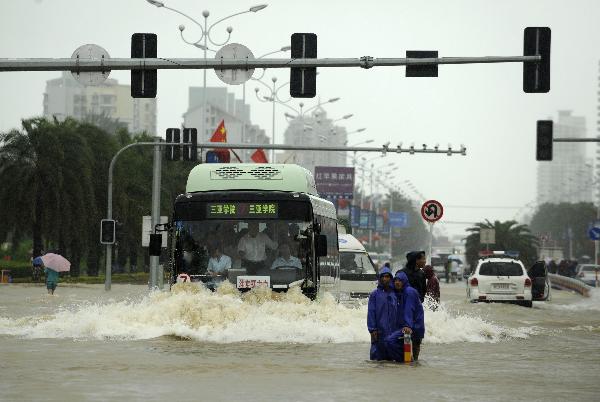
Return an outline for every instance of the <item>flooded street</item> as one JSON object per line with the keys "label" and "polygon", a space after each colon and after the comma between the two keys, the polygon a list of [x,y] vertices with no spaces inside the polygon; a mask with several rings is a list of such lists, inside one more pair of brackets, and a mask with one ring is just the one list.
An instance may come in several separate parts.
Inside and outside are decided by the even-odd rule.
{"label": "flooded street", "polygon": [[512,305],[470,304],[465,299],[464,283],[442,285],[443,308],[435,312],[426,311],[427,331],[419,365],[411,366],[367,361],[369,348],[365,307],[347,308],[326,299],[318,303],[310,303],[297,294],[288,294],[278,301],[268,300],[267,294],[243,299],[226,290],[218,294],[181,289],[177,292],[148,294],[145,286],[116,285],[108,295],[101,285],[79,286],[59,286],[56,297],[46,296],[44,287],[13,285],[0,287],[0,400],[80,401],[123,400],[294,400],[301,401],[358,400],[517,400],[595,400],[599,391],[600,297],[596,292],[588,299],[566,292],[553,291],[553,301],[535,304],[532,309]]}

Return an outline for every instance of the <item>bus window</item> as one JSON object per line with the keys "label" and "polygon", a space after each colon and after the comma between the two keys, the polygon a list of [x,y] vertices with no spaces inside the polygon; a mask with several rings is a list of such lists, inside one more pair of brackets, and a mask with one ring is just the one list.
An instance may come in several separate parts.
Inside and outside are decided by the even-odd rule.
{"label": "bus window", "polygon": [[[176,221],[176,249],[181,251],[175,254],[175,267],[177,272],[184,272],[203,281],[214,281],[209,268],[211,257],[215,259],[215,250],[220,251],[218,261],[225,260],[226,272],[221,272],[217,282],[227,280],[233,283],[238,275],[250,275],[271,276],[271,284],[288,284],[304,277],[304,271],[310,264],[310,243],[306,235],[310,222],[295,220],[279,220],[275,221],[255,220],[207,220],[203,221]],[[215,261],[212,265],[218,265]]]}

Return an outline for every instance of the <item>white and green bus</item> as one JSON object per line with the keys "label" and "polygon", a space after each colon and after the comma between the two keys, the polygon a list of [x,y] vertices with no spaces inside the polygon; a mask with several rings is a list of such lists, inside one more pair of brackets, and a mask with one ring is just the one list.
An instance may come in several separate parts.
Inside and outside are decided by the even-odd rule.
{"label": "white and green bus", "polygon": [[336,296],[339,292],[339,261],[336,212],[333,203],[318,197],[313,176],[308,170],[294,164],[201,164],[192,169],[188,177],[185,194],[179,195],[175,201],[170,234],[170,258],[171,284],[183,276],[200,285],[213,288],[223,281],[229,281],[242,291],[259,286],[268,286],[275,291],[287,291],[290,287],[299,286],[307,297],[314,298],[321,292],[330,292]]}

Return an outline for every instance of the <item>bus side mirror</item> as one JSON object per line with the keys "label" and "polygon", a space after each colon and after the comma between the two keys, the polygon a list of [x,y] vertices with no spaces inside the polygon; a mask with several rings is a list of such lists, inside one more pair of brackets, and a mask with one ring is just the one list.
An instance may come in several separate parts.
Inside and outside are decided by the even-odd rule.
{"label": "bus side mirror", "polygon": [[160,256],[161,254],[162,239],[162,235],[160,234],[150,234],[149,249],[149,255],[152,256]]}
{"label": "bus side mirror", "polygon": [[315,252],[317,257],[323,257],[327,256],[327,237],[326,235],[318,234],[320,235],[315,235]]}

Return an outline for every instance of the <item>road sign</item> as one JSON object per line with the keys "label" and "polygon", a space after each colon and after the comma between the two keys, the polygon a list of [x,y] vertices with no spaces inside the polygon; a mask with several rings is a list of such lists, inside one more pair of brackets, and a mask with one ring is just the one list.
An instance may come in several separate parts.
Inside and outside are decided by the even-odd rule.
{"label": "road sign", "polygon": [[393,227],[404,228],[408,227],[408,214],[405,212],[390,212],[389,215],[389,224]]}
{"label": "road sign", "polygon": [[592,223],[591,222],[588,232],[588,236],[590,240],[596,241],[600,241],[600,221],[596,221]]}
{"label": "road sign", "polygon": [[[215,55],[215,59],[223,61],[230,60],[254,60],[254,56],[250,49],[241,44],[235,43],[231,43],[221,48]],[[254,68],[244,69],[221,69],[215,68],[214,71],[220,80],[227,84],[234,85],[242,84],[251,78],[255,70]]]}
{"label": "road sign", "polygon": [[[92,44],[87,44],[81,46],[74,51],[71,57],[72,59],[76,59],[78,62],[87,59],[97,59],[108,60],[110,57],[107,51],[98,45]],[[81,71],[71,71],[72,75],[80,84],[92,86],[101,84],[107,79],[110,74],[110,68],[102,71],[89,72]]]}
{"label": "road sign", "polygon": [[428,222],[433,223],[441,219],[443,215],[444,210],[442,204],[435,200],[428,200],[422,205],[421,210],[421,214],[424,220]]}
{"label": "road sign", "polygon": [[495,244],[495,229],[489,228],[481,228],[480,231],[480,244]]}

